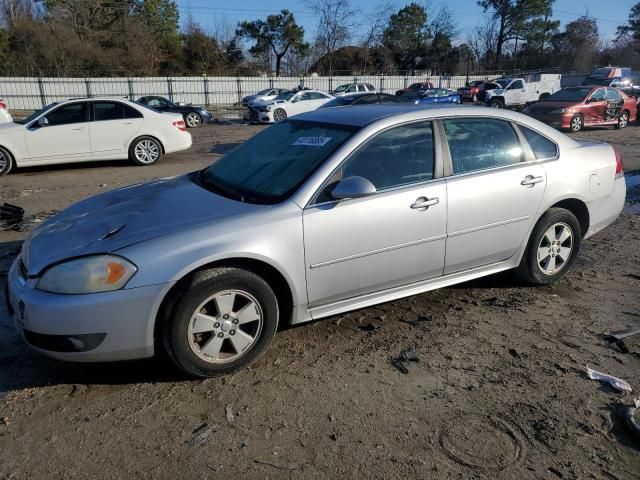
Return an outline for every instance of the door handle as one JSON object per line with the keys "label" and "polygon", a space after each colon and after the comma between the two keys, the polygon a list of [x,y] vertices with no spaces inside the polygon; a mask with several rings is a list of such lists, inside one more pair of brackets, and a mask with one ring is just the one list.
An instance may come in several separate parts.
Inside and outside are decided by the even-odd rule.
{"label": "door handle", "polygon": [[83,131],[84,129],[84,127],[81,127],[77,128],[73,128],[72,131]]}
{"label": "door handle", "polygon": [[130,122],[124,122],[121,124],[126,125],[130,125],[134,123]]}
{"label": "door handle", "polygon": [[536,184],[544,181],[544,177],[542,176],[538,176],[528,175],[522,180],[521,185],[526,186],[533,186]]}
{"label": "door handle", "polygon": [[440,198],[436,197],[429,199],[426,197],[419,197],[410,207],[410,208],[415,209],[427,209],[431,206],[435,205],[439,203],[439,199]]}

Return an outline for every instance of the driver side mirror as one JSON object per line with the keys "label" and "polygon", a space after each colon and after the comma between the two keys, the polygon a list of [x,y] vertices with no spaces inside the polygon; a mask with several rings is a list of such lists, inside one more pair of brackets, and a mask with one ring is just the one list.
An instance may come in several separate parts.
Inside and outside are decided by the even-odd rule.
{"label": "driver side mirror", "polygon": [[49,125],[49,122],[45,115],[43,116],[38,119],[37,123],[39,127],[45,127]]}
{"label": "driver side mirror", "polygon": [[360,198],[372,195],[376,193],[376,187],[366,178],[358,176],[351,176],[344,179],[338,183],[331,193],[332,197],[337,200],[341,200],[355,198]]}

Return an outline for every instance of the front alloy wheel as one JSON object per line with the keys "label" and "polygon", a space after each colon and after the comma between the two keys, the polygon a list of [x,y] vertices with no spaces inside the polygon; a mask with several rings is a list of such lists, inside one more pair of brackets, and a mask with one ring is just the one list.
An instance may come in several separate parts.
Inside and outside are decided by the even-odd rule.
{"label": "front alloy wheel", "polygon": [[581,131],[584,125],[584,121],[582,116],[580,115],[574,115],[571,120],[570,123],[570,131],[575,133]]}
{"label": "front alloy wheel", "polygon": [[202,120],[199,114],[195,112],[190,112],[185,116],[185,121],[186,125],[190,128],[194,128],[199,126],[202,122]]}
{"label": "front alloy wheel", "polygon": [[617,126],[618,129],[622,129],[626,127],[628,124],[629,117],[629,113],[625,111],[623,112],[622,112],[619,118]]}
{"label": "front alloy wheel", "polygon": [[286,119],[287,118],[287,114],[285,110],[280,108],[279,108],[274,111],[273,117],[274,115],[274,122],[277,123],[282,121]]}

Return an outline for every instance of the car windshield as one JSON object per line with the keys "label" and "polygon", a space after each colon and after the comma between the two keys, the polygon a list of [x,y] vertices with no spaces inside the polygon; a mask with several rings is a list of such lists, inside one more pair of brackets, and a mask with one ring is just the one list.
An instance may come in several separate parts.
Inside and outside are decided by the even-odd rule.
{"label": "car windshield", "polygon": [[612,79],[608,78],[601,78],[589,77],[583,82],[583,85],[607,86],[611,83]]}
{"label": "car windshield", "polygon": [[436,97],[438,92],[438,91],[434,89],[435,90],[426,90],[423,94],[422,96],[425,97]]}
{"label": "car windshield", "polygon": [[588,88],[569,88],[560,90],[542,100],[544,102],[580,102],[584,100],[592,89],[587,87]]}
{"label": "car windshield", "polygon": [[288,100],[297,92],[290,91],[289,92],[285,92],[280,94],[274,99],[275,101],[282,100]]}
{"label": "car windshield", "polygon": [[350,85],[351,84],[347,84],[345,85],[341,85],[337,87],[334,91],[337,93],[346,91]]}
{"label": "car windshield", "polygon": [[193,180],[205,188],[225,196],[254,203],[273,204],[288,198],[333,152],[358,130],[356,127],[307,121],[288,120],[274,125],[257,134],[207,168],[194,175]]}
{"label": "car windshield", "polygon": [[136,105],[147,109],[157,113],[161,113],[159,111],[154,108],[149,106],[142,102],[134,102]]}
{"label": "car windshield", "polygon": [[49,110],[55,106],[58,105],[58,102],[54,102],[35,112],[29,116],[21,120],[14,120],[14,123],[21,124],[27,124],[34,120],[39,116],[45,112]]}
{"label": "car windshield", "polygon": [[267,95],[271,93],[272,91],[272,89],[267,89],[260,91],[255,95],[259,95],[259,96],[263,95]]}
{"label": "car windshield", "polygon": [[346,96],[342,97],[338,97],[324,104],[319,107],[320,109],[324,108],[328,108],[340,106],[344,106],[349,105],[355,101],[360,96]]}
{"label": "car windshield", "polygon": [[511,79],[500,79],[495,81],[503,88],[506,88],[507,86],[511,81]]}

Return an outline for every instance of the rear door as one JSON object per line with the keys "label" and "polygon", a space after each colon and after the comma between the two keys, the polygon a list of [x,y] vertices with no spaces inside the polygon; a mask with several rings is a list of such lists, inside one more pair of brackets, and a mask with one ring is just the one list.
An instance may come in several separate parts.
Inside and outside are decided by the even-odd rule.
{"label": "rear door", "polygon": [[137,110],[121,102],[115,101],[91,101],[93,107],[92,120],[90,127],[90,138],[93,152],[95,157],[108,157],[126,155],[130,142],[139,130],[143,122],[143,115]]}
{"label": "rear door", "polygon": [[80,102],[66,103],[48,112],[45,116],[48,122],[47,126],[40,126],[35,122],[25,133],[25,141],[31,159],[47,161],[61,159],[91,159],[91,147],[89,135],[89,105],[85,100]]}
{"label": "rear door", "polygon": [[527,157],[528,150],[511,123],[498,119],[497,118],[457,118],[442,121],[451,159],[452,175],[447,178],[448,206],[446,255],[444,273],[448,274],[496,263],[509,259],[523,242],[535,218],[546,187],[546,175],[543,166]]}

